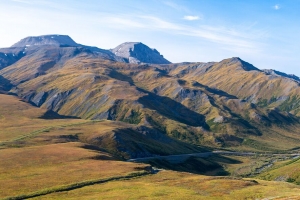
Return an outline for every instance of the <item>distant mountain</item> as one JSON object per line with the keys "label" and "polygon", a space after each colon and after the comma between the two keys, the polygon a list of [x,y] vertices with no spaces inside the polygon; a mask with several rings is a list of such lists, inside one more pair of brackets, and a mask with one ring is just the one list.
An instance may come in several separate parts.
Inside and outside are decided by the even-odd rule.
{"label": "distant mountain", "polygon": [[142,63],[163,64],[169,64],[172,62],[170,62],[163,57],[156,49],[151,49],[147,46],[144,44],[140,42],[126,42],[111,50],[115,55],[124,58],[130,63]]}
{"label": "distant mountain", "polygon": [[101,119],[125,122],[140,127],[145,127],[184,142],[200,145],[265,150],[286,149],[285,143],[296,147],[300,141],[300,124],[299,120],[300,112],[300,89],[299,82],[294,77],[278,72],[268,72],[261,70],[237,57],[225,59],[219,62],[196,62],[171,64],[156,51],[141,43],[125,43],[110,51],[106,50],[101,51],[96,47],[90,47],[78,44],[66,36],[57,39],[47,36],[45,40],[37,45],[35,39],[28,39],[14,47],[0,49],[0,61],[3,66],[0,72],[0,88],[14,94],[36,106],[53,111],[65,116],[74,116],[86,119]]}
{"label": "distant mountain", "polygon": [[33,36],[27,37],[21,40],[12,46],[12,48],[16,48],[16,47],[20,48],[24,47],[24,52],[26,52],[25,50],[29,48],[35,48],[40,46],[44,46],[65,47],[81,47],[89,50],[92,52],[96,53],[101,57],[105,59],[109,59],[121,62],[125,62],[126,61],[122,58],[115,56],[113,53],[108,50],[101,49],[97,47],[88,46],[76,43],[72,38],[67,35],[44,35],[40,36]]}
{"label": "distant mountain", "polygon": [[12,47],[21,47],[39,45],[46,45],[65,46],[72,46],[74,47],[79,45],[73,40],[73,39],[66,35],[42,35],[44,36],[40,36],[32,37],[34,36],[27,37],[14,44]]}
{"label": "distant mountain", "polygon": [[[11,46],[13,48],[28,48],[34,46],[43,46],[47,45],[59,47],[82,47],[87,49],[93,52],[96,52],[102,54],[102,57],[106,58],[120,62],[135,63],[140,63],[163,64],[170,64],[170,62],[164,58],[156,49],[151,49],[147,46],[141,43],[133,42],[127,42],[122,44],[111,50],[106,50],[95,47],[88,46],[76,43],[72,38],[67,35],[43,35],[41,36],[33,36],[27,37],[23,39]],[[1,53],[0,58],[1,60]],[[1,64],[0,67],[1,70]]]}

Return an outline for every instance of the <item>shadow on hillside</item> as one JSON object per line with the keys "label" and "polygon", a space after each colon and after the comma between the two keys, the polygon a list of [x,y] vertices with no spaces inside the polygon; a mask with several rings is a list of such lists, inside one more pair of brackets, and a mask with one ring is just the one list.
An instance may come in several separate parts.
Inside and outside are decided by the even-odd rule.
{"label": "shadow on hillside", "polygon": [[9,80],[0,75],[0,93],[2,90],[2,93],[5,93],[9,91],[13,86]]}
{"label": "shadow on hillside", "polygon": [[187,153],[202,152],[207,151],[206,149],[187,143],[180,141],[170,137],[155,129],[144,126],[135,127],[131,127],[125,128],[120,127],[106,133],[99,133],[99,135],[95,133],[94,136],[83,142],[90,144],[84,147],[92,150],[108,152],[118,159],[122,160],[126,160],[132,158],[136,158],[151,157],[157,155],[161,155],[166,156],[166,155]]}
{"label": "shadow on hillside", "polygon": [[130,78],[132,77],[129,77],[123,74],[116,71],[117,70],[112,70],[108,75],[112,78],[116,79],[121,81],[128,82],[131,86],[135,84],[134,83],[132,79]]}
{"label": "shadow on hillside", "polygon": [[185,172],[193,173],[197,174],[215,176],[227,176],[231,174],[229,172],[225,170],[224,165],[229,164],[238,164],[242,163],[241,161],[226,157],[219,155],[213,155],[215,156],[205,158],[201,158],[192,156],[186,159],[184,162],[180,163],[172,163],[166,160],[160,160],[158,159],[145,162],[145,163],[149,164],[154,167],[161,169],[174,170],[174,171]]}
{"label": "shadow on hillside", "polygon": [[211,92],[211,93],[226,97],[232,99],[239,99],[235,96],[230,94],[225,92],[225,91],[217,89],[211,88],[205,85],[198,83],[200,82],[195,82],[193,85],[193,86],[198,87],[199,87],[203,88],[209,92]]}
{"label": "shadow on hillside", "polygon": [[80,117],[70,116],[61,115],[51,110],[46,111],[41,117],[38,118],[43,119],[49,120],[54,119],[81,119]]}
{"label": "shadow on hillside", "polygon": [[205,120],[205,116],[191,110],[180,103],[168,97],[163,96],[159,96],[153,93],[146,91],[142,89],[137,89],[144,93],[147,93],[148,95],[141,97],[137,100],[147,108],[154,110],[156,110],[159,114],[164,116],[168,118],[188,125],[193,126],[201,126],[206,129],[209,130],[209,126],[207,125]]}
{"label": "shadow on hillside", "polygon": [[[137,90],[144,93],[149,94],[147,95],[142,97],[137,100],[147,108],[154,110],[156,110],[159,114],[164,116],[175,121],[186,124],[192,126],[201,126],[209,131],[209,127],[205,120],[205,116],[191,110],[180,103],[168,97],[162,96],[157,95],[153,93],[140,88],[136,86]],[[114,70],[110,72],[109,76],[118,80],[125,81],[129,83],[130,85],[134,85],[134,82],[131,77],[129,77],[125,75]]]}

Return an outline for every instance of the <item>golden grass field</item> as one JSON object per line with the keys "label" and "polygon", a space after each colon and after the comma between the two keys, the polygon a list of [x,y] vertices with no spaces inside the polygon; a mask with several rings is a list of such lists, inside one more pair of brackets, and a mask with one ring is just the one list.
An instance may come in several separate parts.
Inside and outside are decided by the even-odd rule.
{"label": "golden grass field", "polygon": [[4,149],[0,150],[0,158],[1,162],[0,169],[0,197],[13,196],[37,191],[46,188],[74,183],[94,179],[99,179],[123,175],[136,171],[140,168],[143,168],[144,164],[139,164],[112,160],[113,158],[109,155],[105,153],[101,153],[81,148],[83,144],[77,143],[62,143],[60,144],[55,144],[30,147]]}
{"label": "golden grass field", "polygon": [[[108,134],[113,130],[130,126],[120,122],[102,121],[104,122],[76,119],[56,119],[50,120],[38,118],[44,114],[45,110],[34,107],[12,96],[0,95],[0,114],[1,118],[0,129],[1,146],[0,151],[0,198],[19,197],[14,199],[23,199],[22,195],[39,194],[35,199],[261,199],[265,198],[274,199],[299,199],[300,187],[290,183],[236,178],[230,177],[210,176],[198,175],[189,173],[164,170],[154,174],[128,178],[127,180],[112,180],[99,184],[99,180],[122,177],[132,173],[145,171],[148,165],[121,161],[101,148],[94,150],[88,146],[87,142],[92,138],[101,138],[106,141],[114,141],[107,138],[114,135]],[[228,163],[226,158],[214,160],[223,166],[230,173],[236,172],[247,173],[243,171],[237,171],[253,165],[256,159],[245,157],[233,157],[229,158],[240,161],[236,163]],[[70,186],[90,182],[94,183],[84,187],[76,188]],[[115,144],[106,144],[105,148],[113,148]],[[58,192],[61,188],[69,188],[68,191]],[[216,174],[212,171],[210,175]]]}
{"label": "golden grass field", "polygon": [[240,200],[245,199],[284,199],[288,197],[291,199],[300,199],[300,187],[289,183],[275,182],[247,179],[233,179],[229,177],[212,177],[172,171],[162,171],[157,174],[145,176],[141,178],[137,178],[125,181],[115,181],[102,184],[85,187],[72,191],[57,193],[35,198],[36,199],[204,199],[214,200],[233,199]]}

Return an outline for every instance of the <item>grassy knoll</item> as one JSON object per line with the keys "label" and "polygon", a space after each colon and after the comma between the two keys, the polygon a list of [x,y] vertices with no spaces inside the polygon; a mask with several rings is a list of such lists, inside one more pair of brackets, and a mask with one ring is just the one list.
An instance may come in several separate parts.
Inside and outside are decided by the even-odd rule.
{"label": "grassy knoll", "polygon": [[300,185],[300,158],[296,158],[296,159],[285,161],[279,162],[273,167],[269,170],[259,175],[258,178],[269,180],[284,181],[297,184],[298,185]]}
{"label": "grassy knoll", "polygon": [[13,140],[22,137],[31,133],[35,133],[37,131],[41,131],[45,130],[50,127],[58,126],[62,126],[68,124],[82,123],[88,120],[74,119],[42,119],[46,112],[46,110],[39,108],[33,106],[27,103],[22,101],[16,97],[2,94],[0,94],[0,143]]}
{"label": "grassy knoll", "polygon": [[278,199],[286,197],[300,197],[300,188],[295,185],[287,183],[245,179],[235,179],[228,177],[212,177],[180,172],[168,171],[162,171],[157,174],[129,180],[115,181],[109,182],[102,184],[85,187],[78,189],[65,192],[54,193],[34,199],[223,199],[248,199],[271,198]]}
{"label": "grassy knoll", "polygon": [[111,177],[120,176],[143,169],[146,165],[126,162],[116,161],[107,153],[102,153],[82,148],[83,144],[70,142],[71,143],[64,143],[30,147],[1,149],[0,152],[0,158],[1,162],[0,167],[0,198],[28,193],[56,186],[71,184],[75,182],[81,182],[87,180],[102,179]]}

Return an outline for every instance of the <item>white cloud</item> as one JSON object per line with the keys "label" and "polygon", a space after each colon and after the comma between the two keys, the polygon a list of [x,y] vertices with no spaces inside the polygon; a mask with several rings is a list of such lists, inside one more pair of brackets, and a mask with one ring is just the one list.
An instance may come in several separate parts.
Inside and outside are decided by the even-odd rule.
{"label": "white cloud", "polygon": [[183,19],[191,21],[198,20],[201,18],[198,16],[184,16]]}
{"label": "white cloud", "polygon": [[273,6],[273,9],[278,10],[281,8],[279,4],[277,4]]}

